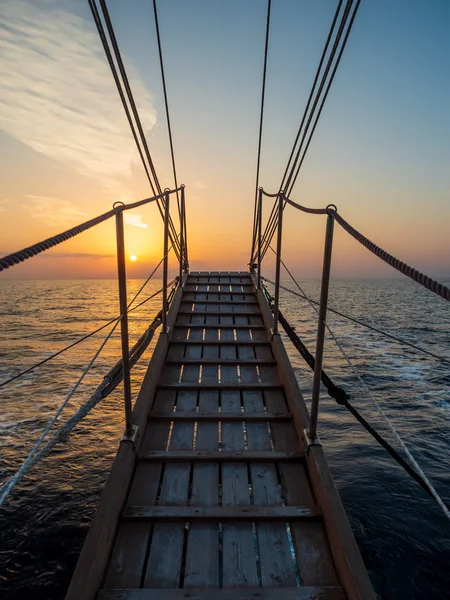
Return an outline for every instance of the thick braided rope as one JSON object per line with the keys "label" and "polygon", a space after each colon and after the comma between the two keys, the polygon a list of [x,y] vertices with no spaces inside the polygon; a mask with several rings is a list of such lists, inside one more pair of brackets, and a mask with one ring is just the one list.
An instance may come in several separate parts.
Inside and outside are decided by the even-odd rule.
{"label": "thick braided rope", "polygon": [[49,238],[24,249],[11,254],[4,257],[0,258],[0,271],[2,271],[55,246],[89,229],[114,216],[122,207],[111,210],[97,217],[55,236]]}
{"label": "thick braided rope", "polygon": [[296,203],[288,198],[284,195],[283,194],[283,199],[286,203],[303,212],[311,214],[327,214],[327,208],[317,208],[317,209],[306,207]]}
{"label": "thick braided rope", "polygon": [[334,210],[328,211],[340,225],[346,231],[359,242],[381,259],[391,266],[429,290],[450,302],[450,289],[442,284],[415,269],[386,252],[355,229]]}

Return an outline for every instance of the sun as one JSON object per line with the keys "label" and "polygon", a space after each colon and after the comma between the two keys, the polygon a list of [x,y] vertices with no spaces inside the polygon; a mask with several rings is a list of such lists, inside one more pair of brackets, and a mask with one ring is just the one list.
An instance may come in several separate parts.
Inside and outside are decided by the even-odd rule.
{"label": "sun", "polygon": [[130,258],[131,261],[134,262],[138,259],[137,258],[136,255],[131,255]]}

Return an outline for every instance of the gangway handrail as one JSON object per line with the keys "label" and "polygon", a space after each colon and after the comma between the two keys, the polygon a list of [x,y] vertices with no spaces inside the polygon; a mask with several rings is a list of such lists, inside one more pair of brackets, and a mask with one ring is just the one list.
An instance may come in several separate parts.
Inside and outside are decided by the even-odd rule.
{"label": "gangway handrail", "polygon": [[66,231],[36,243],[28,247],[0,258],[0,271],[5,270],[25,260],[41,253],[109,219],[114,216],[119,212],[124,212],[166,197],[168,194],[172,194],[182,190],[185,186],[183,185],[178,188],[164,192],[160,195],[144,199],[133,203],[116,205],[112,210],[97,216]]}
{"label": "gangway handrail", "polygon": [[275,283],[273,314],[274,322],[273,333],[278,335],[278,322],[281,264],[282,232],[283,214],[286,204],[298,210],[311,214],[327,215],[323,265],[322,272],[316,345],[309,437],[313,441],[317,436],[317,424],[321,377],[327,310],[334,228],[334,222],[337,221],[342,228],[360,243],[386,263],[445,300],[450,301],[450,288],[422,273],[391,255],[366,237],[346,221],[338,212],[336,205],[330,204],[324,208],[313,208],[301,205],[288,198],[283,190],[273,194],[267,192],[261,187],[259,193],[256,222],[258,243],[257,248],[257,265],[251,264],[251,270],[257,269],[257,287],[261,290],[261,263],[264,256],[264,250],[263,246],[267,241],[262,234],[262,216],[263,196],[270,197],[278,199],[278,212]]}

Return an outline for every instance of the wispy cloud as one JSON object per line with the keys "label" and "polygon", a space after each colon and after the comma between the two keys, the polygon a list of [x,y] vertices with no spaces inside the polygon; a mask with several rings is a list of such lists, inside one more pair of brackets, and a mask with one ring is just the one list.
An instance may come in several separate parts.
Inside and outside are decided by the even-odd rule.
{"label": "wispy cloud", "polygon": [[[0,5],[0,44],[2,48],[2,59],[0,63],[0,79],[2,83],[2,99],[1,126],[7,133],[40,152],[80,172],[94,177],[107,189],[115,188],[121,195],[128,196],[127,181],[131,179],[131,165],[138,157],[119,98],[94,25],[71,12],[68,0],[1,0]],[[132,64],[126,63],[144,128],[148,131],[156,124],[156,113],[149,94]]]}
{"label": "wispy cloud", "polygon": [[126,212],[124,214],[124,220],[126,225],[135,226],[135,227],[144,228],[148,228],[148,224],[142,222],[142,216],[137,214]]}
{"label": "wispy cloud", "polygon": [[200,190],[203,190],[207,188],[207,186],[203,181],[199,180],[192,182],[193,187],[194,187]]}
{"label": "wispy cloud", "polygon": [[27,202],[23,204],[22,208],[29,213],[31,217],[51,226],[73,226],[86,219],[88,214],[78,209],[75,205],[68,201],[44,196],[26,195]]}

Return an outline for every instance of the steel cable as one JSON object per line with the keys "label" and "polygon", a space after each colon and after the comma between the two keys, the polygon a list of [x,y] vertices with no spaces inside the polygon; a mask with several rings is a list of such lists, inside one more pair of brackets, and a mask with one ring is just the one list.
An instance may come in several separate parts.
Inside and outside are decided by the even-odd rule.
{"label": "steel cable", "polygon": [[265,93],[266,81],[268,51],[270,24],[271,4],[271,0],[268,0],[266,26],[263,74],[261,99],[259,128],[257,157],[256,174],[255,197],[254,206],[253,231],[250,264],[253,264],[253,262],[257,232],[257,212],[258,196],[259,182],[260,164],[262,141],[263,120],[264,114]]}

